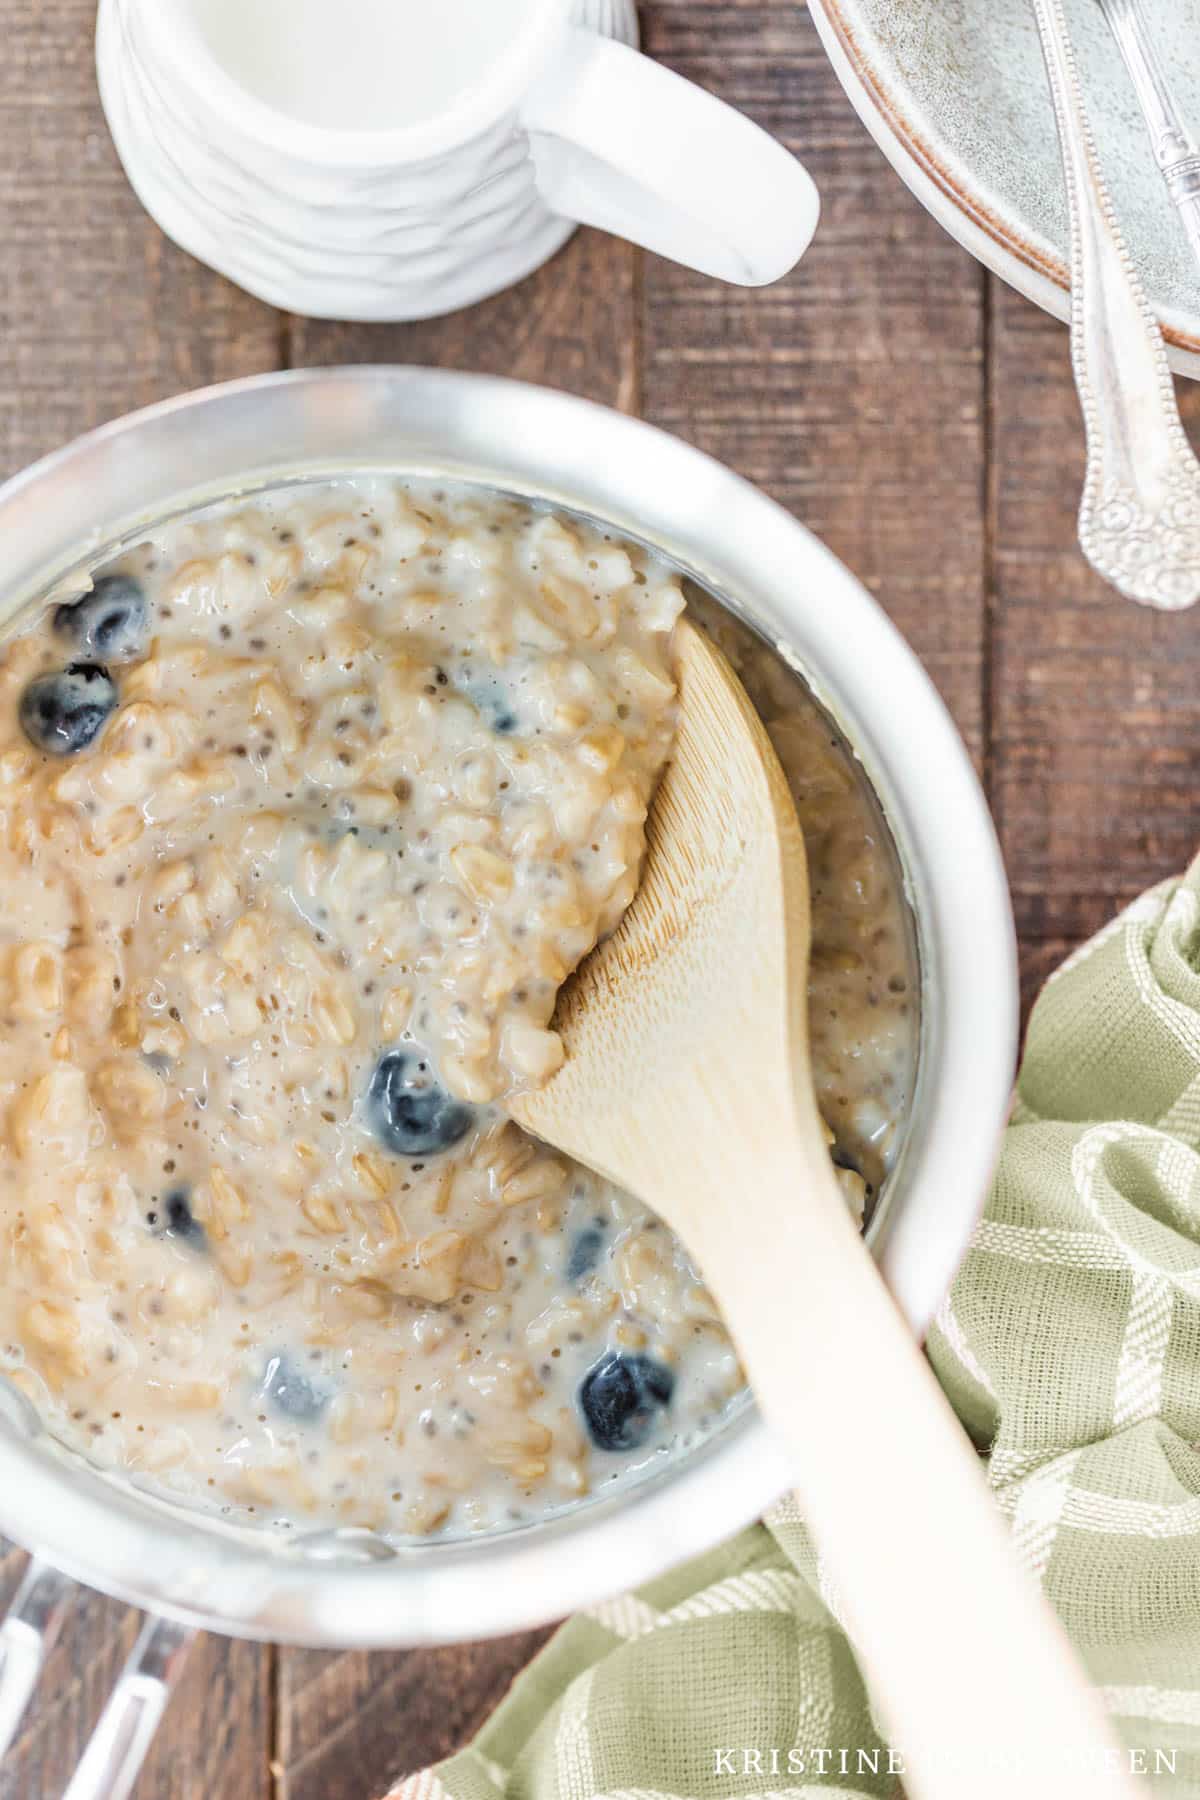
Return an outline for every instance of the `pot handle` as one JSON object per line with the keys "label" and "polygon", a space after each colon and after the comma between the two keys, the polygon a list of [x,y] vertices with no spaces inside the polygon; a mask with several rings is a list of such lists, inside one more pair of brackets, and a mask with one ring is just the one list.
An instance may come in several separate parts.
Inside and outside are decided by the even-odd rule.
{"label": "pot handle", "polygon": [[0,1628],[0,1761],[15,1737],[74,1590],[72,1581],[35,1557],[29,1563]]}
{"label": "pot handle", "polygon": [[607,230],[707,274],[742,285],[759,286],[780,278],[799,260],[813,236],[819,215],[818,191],[802,164],[780,143],[732,107],[627,46],[580,27],[571,27],[548,67],[542,71],[521,109],[522,123],[530,135],[539,188],[547,204],[560,215]]}
{"label": "pot handle", "polygon": [[176,1680],[181,1672],[196,1631],[173,1621],[152,1615],[147,1617],[123,1670],[63,1796],[63,1800],[126,1800],[137,1778]]}
{"label": "pot handle", "polygon": [[[166,1619],[151,1615],[146,1621],[62,1800],[125,1800],[136,1779],[195,1632]],[[77,1584],[34,1556],[30,1561],[0,1628],[0,1762],[12,1744]]]}

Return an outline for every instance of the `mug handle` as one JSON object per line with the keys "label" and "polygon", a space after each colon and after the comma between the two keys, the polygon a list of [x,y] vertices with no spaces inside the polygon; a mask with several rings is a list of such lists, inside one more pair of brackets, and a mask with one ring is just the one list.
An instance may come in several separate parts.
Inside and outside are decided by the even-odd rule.
{"label": "mug handle", "polygon": [[631,48],[574,25],[522,104],[522,122],[529,133],[539,188],[553,212],[616,234],[703,273],[741,285],[756,286],[775,281],[795,265],[811,241],[819,215],[818,191],[803,165],[777,141],[736,110]]}

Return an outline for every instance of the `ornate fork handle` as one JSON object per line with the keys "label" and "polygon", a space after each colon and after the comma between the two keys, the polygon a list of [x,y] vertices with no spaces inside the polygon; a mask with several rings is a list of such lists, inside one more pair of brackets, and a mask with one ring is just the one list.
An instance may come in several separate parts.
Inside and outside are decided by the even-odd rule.
{"label": "ornate fork handle", "polygon": [[1126,597],[1169,610],[1185,607],[1200,599],[1200,467],[1183,432],[1161,334],[1120,232],[1100,170],[1061,0],[1033,0],[1055,105],[1071,221],[1072,356],[1087,439],[1087,468],[1079,518],[1080,543],[1091,565]]}
{"label": "ornate fork handle", "polygon": [[1150,34],[1142,0],[1098,0],[1120,50],[1150,132],[1154,154],[1169,193],[1180,214],[1191,247],[1200,264],[1200,147],[1181,113]]}

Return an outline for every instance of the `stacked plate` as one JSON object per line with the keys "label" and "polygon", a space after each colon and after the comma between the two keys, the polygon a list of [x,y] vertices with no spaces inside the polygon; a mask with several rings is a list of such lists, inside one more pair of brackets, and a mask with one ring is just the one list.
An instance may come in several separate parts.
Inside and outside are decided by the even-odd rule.
{"label": "stacked plate", "polygon": [[[953,236],[1002,278],[1060,318],[1067,318],[1067,213],[1054,122],[1032,7],[1028,0],[809,0],[809,7],[838,76],[867,127],[909,187]],[[1200,379],[1200,275],[1161,179],[1134,92],[1096,0],[1064,0],[1101,158],[1123,229],[1168,338],[1174,367]],[[1150,26],[1187,120],[1200,136],[1200,0],[1154,0]]]}

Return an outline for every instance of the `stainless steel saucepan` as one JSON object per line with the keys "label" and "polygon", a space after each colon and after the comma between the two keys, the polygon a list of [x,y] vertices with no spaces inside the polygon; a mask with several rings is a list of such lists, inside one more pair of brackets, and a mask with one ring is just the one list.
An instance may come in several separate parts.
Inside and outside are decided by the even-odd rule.
{"label": "stainless steel saucepan", "polygon": [[[401,367],[364,367],[271,375],[186,396],[113,423],[36,465],[0,489],[3,624],[81,565],[95,564],[157,522],[193,507],[288,480],[369,471],[405,471],[474,480],[590,514],[669,557],[784,651],[841,724],[880,800],[903,868],[916,925],[923,991],[919,1069],[908,1134],[869,1235],[880,1269],[916,1333],[924,1332],[964,1250],[984,1197],[1012,1079],[1016,1013],[1015,952],[1006,883],[990,820],[966,752],[928,678],[874,601],[842,564],[782,509],[720,464],[648,425],[575,398],[496,378]],[[144,1608],[150,1617],[69,1793],[72,1800],[127,1793],[191,1631],[202,1629],[308,1646],[416,1646],[511,1632],[599,1601],[713,1545],[757,1515],[787,1485],[787,1472],[751,1405],[742,1406],[710,1441],[638,1484],[542,1522],[467,1541],[393,1545],[367,1532],[278,1533],[232,1526],[117,1481],[56,1446],[22,1398],[0,1378],[0,1530],[31,1552],[32,1564],[0,1634],[0,1749],[13,1734],[74,1581]]]}

